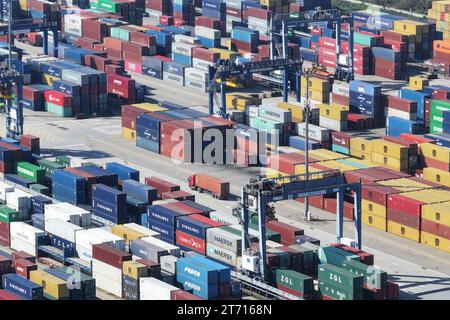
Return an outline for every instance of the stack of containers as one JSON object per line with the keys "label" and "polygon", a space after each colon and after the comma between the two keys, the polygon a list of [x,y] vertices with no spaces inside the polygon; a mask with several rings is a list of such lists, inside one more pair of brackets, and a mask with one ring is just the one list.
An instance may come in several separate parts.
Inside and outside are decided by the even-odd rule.
{"label": "stack of containers", "polygon": [[[163,80],[178,84],[178,85],[183,86],[184,86],[184,70],[186,67],[186,65],[174,62],[164,62],[163,65]],[[191,59],[190,56],[189,59]]]}
{"label": "stack of containers", "polygon": [[[444,146],[440,146],[432,143],[424,143],[420,145],[420,152],[422,163],[422,165],[428,168],[433,168],[442,171],[442,175],[444,178],[445,174],[444,173],[450,171],[450,148]],[[443,179],[437,182],[448,184],[448,182]]]}
{"label": "stack of containers", "polygon": [[130,254],[112,247],[106,244],[97,244],[92,246],[92,274],[96,281],[96,287],[113,294],[118,297],[122,297],[122,270],[124,262],[132,260],[132,255]]}
{"label": "stack of containers", "polygon": [[43,287],[19,275],[12,273],[2,275],[2,286],[7,293],[13,294],[15,298],[19,297],[19,299],[30,300],[43,300],[44,298]]}
{"label": "stack of containers", "polygon": [[220,30],[224,33],[226,26],[226,11],[227,3],[223,2],[220,0],[203,0],[202,3],[202,16],[205,17],[212,18],[212,19],[220,21],[221,26]]}
{"label": "stack of containers", "polygon": [[161,56],[144,56],[142,59],[142,74],[148,76],[162,80],[163,76],[163,62],[170,62],[170,58],[168,58]]}
{"label": "stack of containers", "polygon": [[405,99],[393,96],[387,96],[387,112],[384,113],[389,117],[393,116],[401,118],[406,120],[417,121],[417,102],[412,100]]}
{"label": "stack of containers", "polygon": [[336,66],[337,59],[336,50],[336,40],[332,38],[326,37],[321,37],[319,38],[318,47],[318,63],[322,64],[328,67],[335,68]]}
{"label": "stack of containers", "polygon": [[371,159],[372,163],[386,167],[397,171],[406,172],[410,172],[409,163],[409,148],[405,146],[391,142],[379,139],[377,139],[372,141],[372,150]]}
{"label": "stack of containers", "polygon": [[160,131],[161,123],[167,121],[179,119],[179,117],[173,116],[166,113],[144,113],[146,114],[141,114],[136,117],[136,131],[134,134],[136,138],[136,145],[139,147],[158,154],[160,153]]}
{"label": "stack of containers", "polygon": [[122,180],[122,191],[126,193],[128,197],[130,197],[143,202],[150,205],[153,201],[157,200],[157,192],[155,188],[142,184],[134,180],[129,179],[127,180]]}
{"label": "stack of containers", "polygon": [[449,127],[448,123],[450,120],[449,114],[450,110],[450,100],[431,100],[430,119],[430,133],[442,133],[450,130],[443,130]]}
{"label": "stack of containers", "polygon": [[[372,74],[372,70],[371,47],[359,44],[354,44],[353,59],[353,66],[355,74],[363,75],[367,75]],[[341,46],[343,54],[349,55],[348,42],[344,42]]]}
{"label": "stack of containers", "polygon": [[137,137],[137,117],[146,113],[160,112],[168,110],[155,104],[145,103],[140,103],[142,104],[124,105],[122,107],[121,117],[122,123],[122,137],[126,139],[136,141]]}
{"label": "stack of containers", "polygon": [[24,222],[10,222],[10,247],[17,251],[23,251],[33,256],[38,256],[37,248],[40,243],[41,239],[45,236],[45,232]]}
{"label": "stack of containers", "polygon": [[157,279],[152,277],[147,278],[143,277],[139,279],[139,290],[140,288],[139,300],[171,300],[171,297],[174,292],[178,292],[179,288]]}
{"label": "stack of containers", "polygon": [[195,28],[195,34],[198,39],[200,44],[208,48],[219,48],[221,45],[221,31],[203,26],[200,26],[196,25]]}
{"label": "stack of containers", "polygon": [[36,85],[30,84],[32,85],[27,85],[23,86],[23,95],[22,104],[24,108],[34,111],[44,111],[45,109],[44,101],[43,89],[40,85]]}
{"label": "stack of containers", "polygon": [[129,300],[139,300],[140,293],[139,286],[140,278],[147,277],[149,270],[147,266],[143,264],[136,261],[124,261],[122,268],[122,298]]}
{"label": "stack of containers", "polygon": [[347,131],[348,127],[348,107],[332,104],[333,105],[323,104],[319,104],[320,114],[319,123],[320,127],[330,129],[336,131]]}
{"label": "stack of containers", "polygon": [[363,277],[329,263],[319,266],[318,272],[319,290],[324,300],[363,300]]}
{"label": "stack of containers", "polygon": [[450,74],[450,65],[449,61],[450,51],[450,39],[449,39],[445,41],[434,41],[433,46],[434,57],[431,61],[433,66],[436,66],[438,73],[443,74],[447,78]]}
{"label": "stack of containers", "polygon": [[388,221],[387,228],[388,232],[392,233],[397,235],[420,243],[421,230],[422,210],[425,205],[444,202],[448,201],[450,195],[450,191],[439,189],[427,189],[423,190],[401,193],[388,196]]}
{"label": "stack of containers", "polygon": [[194,25],[195,9],[194,4],[189,2],[188,0],[177,0],[173,2],[173,15],[177,22],[177,25],[181,25],[183,24],[190,25]]}
{"label": "stack of containers", "polygon": [[134,103],[136,92],[136,85],[135,80],[127,77],[115,74],[107,74],[107,89],[109,93],[124,99],[127,101],[133,101]]}
{"label": "stack of containers", "polygon": [[[4,205],[0,205],[0,244],[3,246],[10,247],[10,223],[15,221],[19,221],[19,213],[15,210],[8,207]],[[5,191],[10,190],[12,191],[13,188],[6,185],[0,186],[0,187],[1,189],[2,187]]]}
{"label": "stack of containers", "polygon": [[445,202],[441,203],[435,204],[430,204],[422,206],[421,225],[421,243],[436,248],[443,250],[450,253],[450,236],[447,231],[450,227],[450,222],[448,218],[441,219],[442,213],[446,212],[450,212],[450,202]]}
{"label": "stack of containers", "polygon": [[430,58],[432,38],[430,38],[430,25],[425,23],[416,21],[408,20],[398,20],[394,22],[394,31],[410,37],[413,36],[416,40],[408,42],[411,47],[414,43],[415,49],[414,53],[409,50],[409,58],[414,59],[426,59]]}
{"label": "stack of containers", "polygon": [[125,240],[102,228],[91,228],[93,229],[80,230],[76,232],[75,236],[76,244],[75,242],[76,256],[85,261],[91,263],[93,256],[92,250],[93,245],[100,244],[107,244],[121,251],[125,251]]}
{"label": "stack of containers", "polygon": [[147,33],[146,34],[153,36],[156,38],[156,51],[158,55],[160,55],[167,56],[171,51],[172,40],[173,38],[171,34],[159,31],[153,30],[149,30],[145,32]]}
{"label": "stack of containers", "polygon": [[181,248],[186,248],[187,251],[191,250],[197,252],[201,254],[206,255],[206,233],[209,228],[222,226],[222,224],[205,217],[197,214],[192,215],[179,217],[176,220],[176,241],[177,245]]}
{"label": "stack of containers", "polygon": [[226,9],[226,19],[225,23],[226,27],[224,31],[228,33],[230,33],[232,29],[234,24],[238,24],[238,25],[243,22],[243,1],[237,0],[235,1],[227,1],[226,4],[227,4]]}
{"label": "stack of containers", "polygon": [[406,70],[406,60],[401,52],[395,50],[382,47],[373,47],[372,50],[372,54],[374,58],[374,63],[373,61],[375,75],[394,80],[398,80],[402,79],[403,74]]}
{"label": "stack of containers", "polygon": [[269,34],[270,28],[269,30],[270,22],[272,15],[272,11],[262,8],[250,7],[245,10],[244,15],[247,21],[248,25],[250,29],[257,30],[263,35]]}
{"label": "stack of containers", "polygon": [[241,236],[237,234],[234,230],[226,226],[221,227],[207,228],[206,241],[206,255],[211,258],[225,264],[234,267],[232,268],[240,269],[241,263]]}
{"label": "stack of containers", "polygon": [[128,222],[127,211],[127,205],[126,193],[118,191],[118,190],[102,184],[97,184],[92,187],[92,200],[93,214],[101,218],[114,223],[118,224]]}
{"label": "stack of containers", "polygon": [[107,162],[105,166],[106,171],[110,172],[114,174],[117,174],[118,176],[119,181],[124,180],[133,179],[131,180],[139,181],[140,175],[139,171],[137,170],[116,162]]}
{"label": "stack of containers", "polygon": [[201,69],[193,68],[190,67],[185,69],[184,81],[184,85],[189,88],[200,90],[202,92],[206,92],[208,88],[209,84],[209,73],[206,71]]}
{"label": "stack of containers", "polygon": [[192,66],[192,60],[193,48],[198,47],[199,45],[191,43],[180,41],[174,41],[176,42],[172,42],[172,49],[171,47],[172,55],[172,61],[176,63],[188,66]]}
{"label": "stack of containers", "polygon": [[336,132],[336,131],[331,133],[331,137],[332,147],[331,146],[332,151],[341,153],[346,155],[350,155],[350,142],[352,138],[351,136],[345,133],[341,132]]}
{"label": "stack of containers", "polygon": [[256,31],[249,28],[241,27],[233,27],[231,34],[231,46],[232,44],[231,50],[237,51],[242,54],[247,53],[257,53],[258,49],[257,48],[259,44],[259,31]]}
{"label": "stack of containers", "polygon": [[152,230],[160,233],[160,239],[168,243],[173,244],[175,243],[175,238],[176,218],[183,214],[169,208],[164,207],[160,205],[154,205],[152,206],[148,206],[146,215],[146,220],[143,225],[147,227]]}
{"label": "stack of containers", "polygon": [[53,198],[60,201],[67,202],[71,204],[77,205],[86,203],[87,193],[86,187],[85,180],[82,176],[75,174],[65,170],[58,169],[53,171],[52,180],[52,186]]}
{"label": "stack of containers", "polygon": [[195,260],[192,258],[183,258],[178,260],[176,266],[176,281],[186,290],[193,290],[193,294],[205,299],[213,299],[219,297],[219,274],[218,270],[211,266],[208,259],[203,259],[200,261]]}
{"label": "stack of containers", "polygon": [[432,1],[432,7],[428,11],[427,18],[432,19],[436,21],[436,29],[441,34],[436,39],[450,40],[450,32],[449,28],[450,20],[450,16],[448,15],[450,12],[450,1],[446,0],[444,1]]}
{"label": "stack of containers", "polygon": [[215,53],[209,50],[204,48],[197,47],[193,49],[193,53],[192,66],[197,69],[203,70],[204,71],[208,71],[208,67],[213,64],[220,59],[220,55],[219,53]]}
{"label": "stack of containers", "polygon": [[383,125],[384,121],[384,111],[382,105],[381,86],[372,84],[364,81],[354,80],[350,82],[350,112],[352,113],[365,115],[371,117],[375,126],[378,127]]}
{"label": "stack of containers", "polygon": [[173,6],[172,2],[163,0],[154,0],[152,1],[145,1],[145,12],[149,14],[151,18],[155,18],[159,20],[162,15],[171,16],[173,11]]}
{"label": "stack of containers", "polygon": [[[329,103],[330,93],[331,90],[329,81],[327,80],[313,77],[309,77],[309,90],[308,94],[310,99],[322,103]],[[301,81],[301,93],[302,97],[306,97],[307,78],[302,76]]]}

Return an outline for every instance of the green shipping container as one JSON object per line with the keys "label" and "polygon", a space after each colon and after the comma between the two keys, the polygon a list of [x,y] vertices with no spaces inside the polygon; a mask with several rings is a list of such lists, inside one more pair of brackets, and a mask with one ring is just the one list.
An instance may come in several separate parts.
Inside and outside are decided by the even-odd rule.
{"label": "green shipping container", "polygon": [[119,27],[114,27],[112,28],[111,29],[111,35],[112,37],[126,41],[130,41],[130,32],[132,31]]}
{"label": "green shipping container", "polygon": [[64,167],[70,167],[71,165],[71,161],[70,157],[66,156],[58,156],[55,158],[55,162],[62,165]]}
{"label": "green shipping container", "polygon": [[291,261],[290,254],[287,252],[285,252],[275,248],[267,248],[267,253],[275,254],[279,257],[280,261],[280,266],[283,267],[290,267]]}
{"label": "green shipping container", "polygon": [[65,166],[56,162],[51,161],[44,159],[40,159],[36,161],[40,167],[45,170],[46,177],[50,177],[51,179],[54,170],[59,169],[63,169],[64,167]]}
{"label": "green shipping container", "polygon": [[433,100],[431,101],[430,110],[430,121],[436,120],[434,121],[442,122],[443,120],[443,111],[448,110],[450,110],[450,102],[441,100]]}
{"label": "green shipping container", "polygon": [[13,222],[16,221],[20,221],[19,214],[20,213],[15,210],[10,208],[5,205],[0,205],[0,221],[7,223]]}
{"label": "green shipping container", "polygon": [[71,117],[72,115],[72,108],[70,107],[64,107],[48,102],[46,102],[45,105],[46,111],[57,115],[63,117]]}
{"label": "green shipping container", "polygon": [[354,43],[367,46],[372,47],[376,46],[377,42],[377,40],[376,38],[369,35],[359,33],[355,32],[354,35]]}
{"label": "green shipping container", "polygon": [[275,130],[279,130],[280,134],[282,132],[284,124],[282,123],[271,120],[259,118],[251,118],[250,121],[250,127],[260,130],[268,132],[274,132]]}
{"label": "green shipping container", "polygon": [[99,0],[98,3],[98,9],[104,10],[109,12],[118,13],[119,13],[120,9],[120,3],[116,3],[115,1],[109,0]]}
{"label": "green shipping container", "polygon": [[355,293],[360,292],[362,293],[363,283],[363,276],[357,275],[349,271],[339,267],[329,264],[324,264],[319,266],[318,273],[318,280],[325,282],[343,289],[347,291]]}
{"label": "green shipping container", "polygon": [[367,265],[357,261],[350,260],[346,261],[342,264],[342,268],[343,268],[357,275],[363,276],[363,283],[366,288],[371,289],[382,289],[386,287],[387,277],[387,273],[376,267]]}
{"label": "green shipping container", "polygon": [[330,246],[321,246],[318,253],[321,265],[322,264],[332,264],[336,266],[341,267],[343,262],[347,260],[353,260],[360,261],[360,260],[359,256],[350,253],[340,249]]}
{"label": "green shipping container", "polygon": [[275,271],[275,282],[276,284],[293,290],[299,293],[304,296],[308,296],[313,294],[313,278],[309,276],[303,274],[289,269],[277,268]]}
{"label": "green shipping container", "polygon": [[307,247],[308,243],[304,243],[302,244],[298,244],[290,245],[289,248],[290,248],[297,251],[302,253],[303,260],[303,264],[306,265],[311,265],[319,262],[318,259],[317,250],[316,252],[313,248],[309,248]]}
{"label": "green shipping container", "polygon": [[18,175],[29,180],[33,182],[39,182],[43,180],[45,176],[45,170],[39,167],[34,165],[27,162],[20,162],[18,163],[17,164],[17,171]]}
{"label": "green shipping container", "polygon": [[363,296],[362,295],[363,291],[357,292],[352,292],[341,288],[326,282],[319,280],[319,290],[321,294],[331,298],[335,300],[362,300]]}
{"label": "green shipping container", "polygon": [[50,191],[49,188],[43,185],[39,184],[33,184],[29,186],[30,189],[41,194],[48,196],[50,195]]}

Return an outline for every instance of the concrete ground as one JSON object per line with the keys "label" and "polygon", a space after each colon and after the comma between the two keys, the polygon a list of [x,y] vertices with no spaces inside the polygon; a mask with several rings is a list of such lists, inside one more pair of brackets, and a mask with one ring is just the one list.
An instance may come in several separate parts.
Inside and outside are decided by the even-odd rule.
{"label": "concrete ground", "polygon": [[[132,142],[123,139],[120,135],[120,118],[116,117],[79,120],[59,118],[47,113],[25,111],[25,132],[41,137],[42,154],[50,156],[59,155],[67,155],[101,164],[110,161],[116,161],[131,165],[141,170],[142,177],[156,175],[181,185],[184,190],[191,192],[186,183],[187,176],[195,172],[207,172],[231,182],[231,192],[235,195],[240,195],[240,188],[251,178],[261,173],[259,168],[246,168],[229,165],[220,166],[210,165],[190,165],[174,163],[169,159],[136,147]],[[450,299],[450,255],[442,251],[363,225],[363,249],[375,254],[375,264],[390,274],[390,280],[400,283],[402,299]],[[304,210],[303,205],[292,201],[276,203],[277,217],[282,221],[305,229],[305,234],[321,239],[323,244],[335,242],[335,215],[312,208],[312,214],[318,221],[306,222],[298,218]],[[191,106],[207,105],[206,94],[142,76],[135,76],[137,81],[147,85],[151,93],[149,98],[157,100],[169,100],[176,103]],[[194,192],[198,202],[211,207],[221,212],[229,214],[236,203],[232,201],[221,201],[213,199],[207,195]],[[345,236],[353,238],[353,224],[348,220],[344,225]],[[448,81],[439,80],[435,82],[450,85]],[[0,135],[4,134],[3,126]]]}

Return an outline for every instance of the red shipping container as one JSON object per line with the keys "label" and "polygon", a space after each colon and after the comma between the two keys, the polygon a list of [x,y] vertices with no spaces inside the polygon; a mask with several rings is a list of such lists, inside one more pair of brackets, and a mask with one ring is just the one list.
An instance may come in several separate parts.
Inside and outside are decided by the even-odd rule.
{"label": "red shipping container", "polygon": [[270,10],[268,10],[260,8],[253,7],[249,7],[248,9],[247,7],[246,14],[245,12],[246,17],[255,17],[259,19],[267,20],[268,21],[270,20],[272,15]]}
{"label": "red shipping container", "polygon": [[448,163],[443,162],[427,157],[425,157],[423,158],[424,166],[429,167],[435,168],[446,171],[450,171],[450,164]]}
{"label": "red shipping container", "polygon": [[125,70],[128,71],[140,74],[142,74],[142,65],[139,63],[133,61],[129,61],[125,60]]}
{"label": "red shipping container", "polygon": [[12,261],[6,257],[2,256],[0,256],[0,275],[6,274],[11,272]]}
{"label": "red shipping container", "polygon": [[427,138],[421,135],[417,135],[408,133],[402,133],[401,135],[400,133],[400,138],[405,140],[413,142],[418,144],[418,145],[420,149],[420,144],[425,143],[433,143],[434,141],[434,140]]}
{"label": "red shipping container", "polygon": [[154,36],[148,35],[142,32],[136,31],[130,33],[130,41],[136,43],[148,46],[152,46],[156,45],[156,37]]}
{"label": "red shipping container", "polygon": [[195,196],[187,192],[180,190],[178,191],[177,191],[161,193],[161,198],[164,200],[171,199],[180,200],[178,201],[188,200],[195,201]]}
{"label": "red shipping container", "polygon": [[220,59],[220,54],[218,53],[213,52],[205,48],[197,47],[196,47],[192,49],[192,57],[198,59],[214,63]]}
{"label": "red shipping container", "polygon": [[387,294],[386,292],[387,300],[398,300],[399,298],[399,292],[400,294],[399,286],[398,284],[388,281],[386,283],[386,288]]}
{"label": "red shipping container", "polygon": [[320,37],[318,43],[320,48],[326,48],[334,50],[336,50],[336,39],[331,38],[327,37]]}
{"label": "red shipping container", "polygon": [[183,202],[173,202],[175,203],[163,204],[162,206],[187,215],[203,215],[207,213],[199,209],[191,206]]}
{"label": "red shipping container", "polygon": [[417,111],[417,102],[410,100],[397,97],[393,96],[387,96],[387,101],[388,107],[392,108],[411,113],[416,113]]}
{"label": "red shipping container", "polygon": [[135,80],[130,78],[125,77],[120,75],[112,74],[108,74],[108,93],[116,94],[117,95],[128,99],[130,98],[134,98],[135,94]]}
{"label": "red shipping container", "polygon": [[276,284],[276,287],[280,290],[290,294],[294,296],[299,297],[306,299],[307,299],[310,297],[303,295],[303,293],[297,291],[291,288],[278,284]]}
{"label": "red shipping container", "polygon": [[205,240],[192,236],[178,230],[176,232],[176,244],[180,246],[182,246],[204,255],[206,254],[206,245]]}
{"label": "red shipping container", "polygon": [[402,191],[399,190],[392,187],[385,186],[381,185],[363,185],[361,195],[362,193],[362,199],[379,204],[386,207],[387,205],[387,199],[388,195],[393,194],[401,193]]}
{"label": "red shipping container", "polygon": [[[323,195],[319,195],[317,196],[313,196],[309,197],[309,205],[315,208],[323,210],[324,208],[324,197]],[[299,199],[295,199],[295,201],[301,203],[305,203],[305,198],[297,198]]]}
{"label": "red shipping container", "polygon": [[403,212],[408,213],[412,215],[420,216],[421,212],[421,207],[424,203],[420,201],[410,198],[407,197],[407,193],[403,193],[405,194],[399,194],[389,195],[388,198],[388,209],[392,209]]}
{"label": "red shipping container", "polygon": [[348,148],[350,147],[350,141],[352,136],[343,132],[339,132],[335,131],[331,133],[332,141],[332,143],[343,147]]}
{"label": "red shipping container", "polygon": [[43,97],[42,95],[42,91],[39,90],[35,88],[25,85],[22,88],[23,95],[23,99],[34,101],[41,101]]}
{"label": "red shipping container", "polygon": [[123,251],[117,249],[111,246],[104,244],[97,244],[92,246],[92,258],[103,262],[117,268],[122,269],[122,265],[124,261],[132,261],[132,255]]}
{"label": "red shipping container", "polygon": [[440,237],[450,240],[450,226],[443,225],[430,220],[422,219],[421,222],[421,231],[422,231],[433,234]]}
{"label": "red shipping container", "polygon": [[23,300],[23,299],[11,293],[4,290],[0,290],[0,300],[4,301],[8,301],[6,300],[12,301],[16,300],[18,301]]}
{"label": "red shipping container", "polygon": [[412,215],[408,213],[388,208],[387,211],[387,219],[388,221],[392,221],[397,223],[403,225],[419,230],[420,228],[420,216]]}
{"label": "red shipping container", "polygon": [[169,26],[172,26],[174,23],[174,17],[172,16],[166,16],[162,15],[159,20],[161,22],[159,23],[165,25]]}
{"label": "red shipping container", "polygon": [[336,104],[344,106],[349,106],[350,103],[349,96],[337,95],[339,94],[332,93],[332,101],[335,105]]}
{"label": "red shipping container", "polygon": [[47,103],[48,102],[64,107],[71,107],[72,103],[72,98],[70,95],[62,93],[57,91],[52,90],[48,90],[44,92],[45,99]]}
{"label": "red shipping container", "polygon": [[304,230],[287,224],[285,223],[273,220],[274,221],[271,221],[267,222],[267,227],[274,231],[279,232],[281,236],[281,241],[287,244],[294,244],[296,235],[297,236],[302,235],[304,234]]}
{"label": "red shipping container", "polygon": [[176,291],[171,291],[171,300],[205,300],[195,295],[190,293],[183,290],[174,290]]}
{"label": "red shipping container", "polygon": [[208,225],[212,227],[221,227],[225,225],[217,221],[211,219],[202,215],[196,214],[194,214],[189,217],[195,220],[199,221]]}
{"label": "red shipping container", "polygon": [[29,275],[31,271],[36,270],[38,269],[37,264],[25,259],[19,259],[14,261],[14,267],[15,273],[27,279],[29,279]]}
{"label": "red shipping container", "polygon": [[347,252],[349,252],[359,256],[361,260],[361,262],[367,265],[374,265],[374,255],[366,252],[362,250],[348,246],[338,243],[334,243],[329,245],[338,248]]}
{"label": "red shipping container", "polygon": [[[337,200],[333,198],[324,198],[324,210],[328,212],[333,214],[337,214]],[[344,201],[343,215],[345,219],[353,220],[354,218],[354,205],[351,203]]]}
{"label": "red shipping container", "polygon": [[17,260],[21,259],[25,259],[30,261],[34,263],[36,263],[36,258],[33,256],[23,251],[15,251],[13,252],[12,253],[12,259],[13,263]]}

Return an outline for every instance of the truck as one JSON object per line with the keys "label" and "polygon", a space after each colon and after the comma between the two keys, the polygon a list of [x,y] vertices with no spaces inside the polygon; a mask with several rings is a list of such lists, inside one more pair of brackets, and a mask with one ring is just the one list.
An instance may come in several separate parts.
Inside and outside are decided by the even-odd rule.
{"label": "truck", "polygon": [[230,191],[230,186],[229,182],[225,182],[219,179],[204,173],[198,173],[192,175],[188,177],[188,183],[189,187],[193,190],[198,190],[196,191],[210,193],[214,198],[222,200],[228,199]]}

